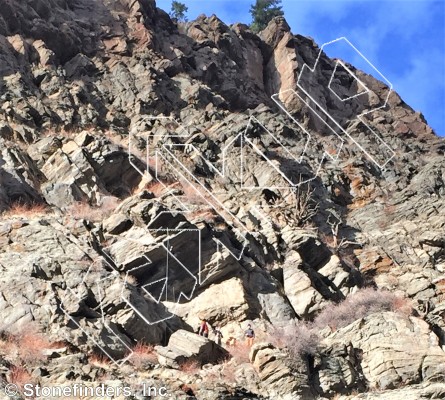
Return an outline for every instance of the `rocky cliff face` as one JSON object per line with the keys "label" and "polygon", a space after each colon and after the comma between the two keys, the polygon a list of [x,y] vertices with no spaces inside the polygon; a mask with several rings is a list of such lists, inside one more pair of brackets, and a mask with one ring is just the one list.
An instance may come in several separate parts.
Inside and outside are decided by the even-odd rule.
{"label": "rocky cliff face", "polygon": [[[325,398],[440,398],[444,395],[445,327],[445,224],[445,141],[437,137],[420,114],[415,112],[385,84],[339,60],[330,59],[311,39],[292,34],[285,20],[277,17],[258,37],[242,24],[227,26],[214,15],[177,26],[152,0],[35,0],[27,2],[0,0],[0,269],[1,314],[0,373],[4,382],[50,385],[78,383],[132,386],[136,390],[142,380],[165,386],[173,398],[221,399],[240,398],[306,399]],[[212,328],[221,327],[224,348],[204,338],[193,334],[203,317]],[[243,344],[248,322],[258,335],[251,350]]]}

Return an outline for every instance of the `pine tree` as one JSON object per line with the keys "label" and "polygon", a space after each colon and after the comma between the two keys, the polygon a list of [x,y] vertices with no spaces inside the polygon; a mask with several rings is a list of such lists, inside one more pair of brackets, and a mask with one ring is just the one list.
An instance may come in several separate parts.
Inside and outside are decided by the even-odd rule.
{"label": "pine tree", "polygon": [[172,1],[170,16],[170,17],[182,22],[186,22],[187,20],[186,14],[188,10],[188,7],[184,4],[177,1]]}
{"label": "pine tree", "polygon": [[250,27],[254,32],[258,32],[266,28],[268,24],[274,17],[278,16],[282,16],[284,13],[281,6],[281,0],[256,0],[256,3],[251,5],[250,12],[252,16],[252,22]]}

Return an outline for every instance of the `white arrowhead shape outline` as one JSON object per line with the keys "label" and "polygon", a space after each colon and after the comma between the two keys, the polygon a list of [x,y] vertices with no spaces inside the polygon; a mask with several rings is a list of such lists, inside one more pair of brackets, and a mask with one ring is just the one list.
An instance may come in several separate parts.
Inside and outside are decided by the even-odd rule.
{"label": "white arrowhead shape outline", "polygon": [[[323,113],[326,116],[342,131],[345,136],[349,139],[376,165],[383,171],[386,166],[396,155],[395,151],[368,125],[363,117],[370,113],[386,107],[393,88],[392,84],[365,56],[345,37],[340,37],[322,45],[316,60],[312,68],[305,63],[302,68],[298,77],[297,86]],[[343,40],[355,50],[371,67],[375,71],[385,80],[389,87],[388,93],[382,106],[363,111],[356,119],[363,123],[374,136],[386,149],[391,155],[382,165],[358,142],[334,119],[328,111],[323,108],[305,89],[301,84],[301,77],[307,69],[312,73],[314,73],[319,62],[324,48],[329,45],[340,41]],[[336,162],[343,146],[345,139],[338,134],[321,118],[319,113],[311,106],[310,102],[301,96],[293,89],[287,89],[271,96],[272,100],[277,104],[279,108],[283,110],[288,117],[304,131],[307,132],[304,128],[291,114],[278,98],[282,95],[289,92],[295,95],[309,108],[315,113],[325,125],[329,127],[341,143],[336,154],[335,159],[332,155],[325,151],[325,156],[330,158]],[[363,86],[367,88],[365,84],[352,74],[355,79]],[[329,84],[329,90],[333,92],[335,96],[339,97],[333,90]],[[339,99],[343,102],[349,99]],[[331,82],[333,78],[333,73],[331,77]]]}

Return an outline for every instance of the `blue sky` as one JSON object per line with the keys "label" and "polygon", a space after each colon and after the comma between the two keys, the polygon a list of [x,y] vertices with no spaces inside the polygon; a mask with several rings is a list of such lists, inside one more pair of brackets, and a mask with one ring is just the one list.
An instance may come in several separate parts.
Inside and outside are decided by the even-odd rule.
{"label": "blue sky", "polygon": [[[445,0],[283,0],[282,4],[285,16],[294,33],[310,36],[320,45],[340,37],[346,37],[393,85],[394,90],[415,110],[422,112],[430,125],[441,136],[445,136]],[[238,22],[250,23],[251,19],[249,9],[254,0],[181,0],[189,7],[188,16],[190,20],[203,13],[208,15],[215,14],[227,24]],[[332,57],[342,58],[359,68],[372,73],[357,54],[338,46],[332,46],[332,50],[326,48],[327,54]],[[157,6],[170,11],[171,0],[157,0]]]}

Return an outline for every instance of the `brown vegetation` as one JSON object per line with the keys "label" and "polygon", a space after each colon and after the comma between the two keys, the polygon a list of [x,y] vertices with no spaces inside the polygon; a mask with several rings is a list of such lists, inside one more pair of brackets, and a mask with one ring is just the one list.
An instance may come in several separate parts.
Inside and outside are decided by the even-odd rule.
{"label": "brown vegetation", "polygon": [[179,182],[171,182],[167,180],[161,179],[163,180],[153,180],[147,183],[142,183],[138,186],[134,188],[131,194],[133,196],[138,194],[145,190],[151,192],[156,197],[160,197],[165,194],[166,194],[171,190],[175,188],[179,188],[180,186]]}
{"label": "brown vegetation", "polygon": [[11,384],[15,384],[21,392],[23,392],[25,383],[26,384],[28,384],[32,383],[33,379],[29,372],[23,367],[21,366],[13,366],[10,371],[8,378],[8,382]]}
{"label": "brown vegetation", "polygon": [[250,362],[249,356],[250,350],[250,346],[243,342],[238,342],[234,345],[227,349],[233,358],[239,363],[245,363]]}
{"label": "brown vegetation", "polygon": [[31,365],[40,364],[48,358],[43,352],[48,349],[60,347],[60,344],[51,343],[34,325],[30,325],[26,329],[19,333],[14,335],[7,333],[3,333],[3,338],[0,342],[0,353],[4,355],[4,357],[16,363],[18,362],[25,365]]}
{"label": "brown vegetation", "polygon": [[46,204],[42,203],[30,203],[28,204],[20,202],[17,202],[10,205],[9,209],[4,211],[1,215],[4,217],[12,217],[16,216],[25,217],[31,217],[44,215],[49,213],[51,211]]}
{"label": "brown vegetation", "polygon": [[158,360],[156,354],[152,345],[147,345],[142,343],[138,343],[132,350],[133,352],[130,357],[129,362],[134,366],[139,369],[147,364],[155,364]]}
{"label": "brown vegetation", "polygon": [[46,337],[39,333],[31,331],[26,332],[21,334],[16,338],[16,341],[18,348],[19,357],[26,365],[43,362],[48,357],[44,354],[44,350],[50,349],[52,346],[51,342],[48,341]]}
{"label": "brown vegetation", "polygon": [[307,355],[311,355],[315,354],[320,340],[319,336],[313,328],[311,324],[302,322],[298,322],[290,325],[286,328],[274,330],[270,337],[270,341],[278,348],[286,348],[293,359],[298,359]]}
{"label": "brown vegetation", "polygon": [[210,208],[202,208],[191,212],[187,214],[187,218],[190,220],[195,220],[195,219],[206,222],[207,223],[211,223],[215,222],[216,215],[213,209],[209,207]]}
{"label": "brown vegetation", "polygon": [[283,329],[277,329],[270,335],[269,339],[273,344],[279,348],[286,348],[292,358],[299,358],[309,355],[315,354],[320,340],[319,330],[329,326],[333,330],[344,327],[361,318],[364,318],[373,313],[385,311],[393,311],[407,316],[412,313],[412,306],[408,299],[398,296],[386,290],[377,290],[370,288],[364,288],[349,296],[341,303],[328,305],[323,310],[315,319],[312,323],[308,322],[298,322]]}
{"label": "brown vegetation", "polygon": [[70,206],[67,210],[70,216],[76,219],[80,219],[89,220],[93,222],[98,222],[103,220],[107,218],[111,215],[118,205],[120,201],[116,198],[112,200],[106,201],[100,206],[92,206],[87,202],[78,202]]}
{"label": "brown vegetation", "polygon": [[189,374],[196,374],[200,369],[200,364],[198,361],[191,359],[189,359],[179,364],[179,369],[183,372]]}
{"label": "brown vegetation", "polygon": [[213,204],[214,201],[209,193],[208,193],[202,188],[197,184],[192,184],[185,180],[181,180],[180,183],[183,194],[187,201],[193,204],[199,205],[204,204],[208,205],[209,204]]}
{"label": "brown vegetation", "polygon": [[316,318],[314,323],[317,328],[323,328],[328,326],[335,330],[348,325],[358,319],[363,318],[375,312],[388,311],[398,312],[409,316],[413,310],[408,299],[403,298],[385,290],[377,290],[370,288],[364,288],[349,296],[342,302],[338,304],[333,304],[326,306],[320,314]]}
{"label": "brown vegetation", "polygon": [[107,369],[111,366],[111,360],[106,356],[107,355],[94,353],[88,357],[88,360],[90,364],[96,367]]}

